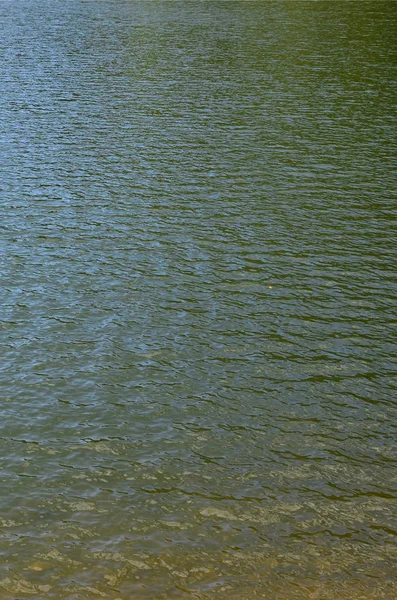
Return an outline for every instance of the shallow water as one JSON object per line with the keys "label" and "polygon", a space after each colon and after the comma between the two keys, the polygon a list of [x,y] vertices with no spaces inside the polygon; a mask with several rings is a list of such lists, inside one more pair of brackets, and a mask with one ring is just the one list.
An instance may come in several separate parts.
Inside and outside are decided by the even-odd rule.
{"label": "shallow water", "polygon": [[0,261],[1,395],[0,598],[107,599],[369,599],[396,598],[396,482],[395,478],[396,306],[396,4],[392,2],[169,2],[4,0],[0,5],[1,92],[0,116]]}

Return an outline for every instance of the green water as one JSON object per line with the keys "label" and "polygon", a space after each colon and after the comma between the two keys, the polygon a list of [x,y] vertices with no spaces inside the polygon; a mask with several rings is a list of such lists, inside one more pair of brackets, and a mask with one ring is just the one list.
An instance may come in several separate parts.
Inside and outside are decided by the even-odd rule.
{"label": "green water", "polygon": [[395,431],[397,287],[396,122],[397,2],[136,2],[124,0],[2,0],[0,7],[0,334],[1,348],[0,375],[0,599],[109,600],[181,599],[216,600],[367,600],[396,598],[396,462]]}

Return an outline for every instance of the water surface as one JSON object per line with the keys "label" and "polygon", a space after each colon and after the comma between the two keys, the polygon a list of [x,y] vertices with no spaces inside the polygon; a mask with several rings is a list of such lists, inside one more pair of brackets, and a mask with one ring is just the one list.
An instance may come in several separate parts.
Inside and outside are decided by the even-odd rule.
{"label": "water surface", "polygon": [[394,444],[396,378],[396,41],[397,4],[390,2],[178,2],[2,0],[0,7],[1,95],[0,114],[0,262],[1,393],[0,599],[153,599],[390,600],[396,596],[396,450]]}

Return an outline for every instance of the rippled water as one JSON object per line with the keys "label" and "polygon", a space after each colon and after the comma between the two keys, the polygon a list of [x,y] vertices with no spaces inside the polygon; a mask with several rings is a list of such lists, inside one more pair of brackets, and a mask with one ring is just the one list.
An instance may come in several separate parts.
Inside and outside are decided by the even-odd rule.
{"label": "rippled water", "polygon": [[1,404],[0,599],[128,599],[372,599],[397,597],[393,569],[396,563],[395,397],[396,353],[396,43],[397,5],[393,2],[168,2],[3,0],[0,5],[1,96],[0,113]]}

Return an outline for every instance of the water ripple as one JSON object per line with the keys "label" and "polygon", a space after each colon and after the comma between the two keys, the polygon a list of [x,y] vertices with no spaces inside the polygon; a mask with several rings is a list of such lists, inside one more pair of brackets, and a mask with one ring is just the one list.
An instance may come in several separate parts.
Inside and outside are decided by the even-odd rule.
{"label": "water ripple", "polygon": [[20,598],[87,599],[168,598],[389,599],[396,596],[395,445],[396,306],[395,179],[395,12],[393,3],[134,3],[118,0],[59,2],[23,0],[0,5],[2,72],[0,191],[1,402],[0,595],[5,600]]}

